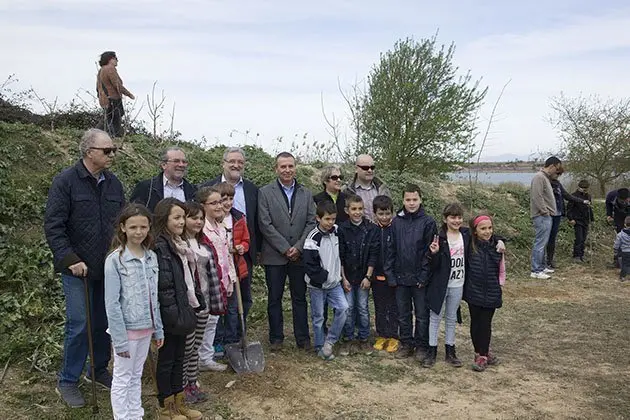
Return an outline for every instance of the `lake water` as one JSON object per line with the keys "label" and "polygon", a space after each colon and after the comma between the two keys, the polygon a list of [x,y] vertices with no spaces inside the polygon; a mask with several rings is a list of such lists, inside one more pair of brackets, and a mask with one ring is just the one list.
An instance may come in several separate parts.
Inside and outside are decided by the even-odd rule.
{"label": "lake water", "polygon": [[[483,172],[479,171],[477,180],[482,183],[493,184],[498,184],[506,182],[511,182],[518,183],[529,186],[533,177],[536,172]],[[449,178],[455,181],[469,182],[469,174],[466,170],[462,172],[449,173]],[[564,173],[561,178],[563,184],[565,185],[571,182],[571,177],[569,173]],[[476,173],[472,171],[470,174],[474,180]]]}

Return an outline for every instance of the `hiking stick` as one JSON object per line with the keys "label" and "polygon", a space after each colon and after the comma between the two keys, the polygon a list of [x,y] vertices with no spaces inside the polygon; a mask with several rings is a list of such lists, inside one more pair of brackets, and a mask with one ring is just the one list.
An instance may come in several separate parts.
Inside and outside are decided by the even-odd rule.
{"label": "hiking stick", "polygon": [[95,374],[94,351],[92,328],[90,297],[88,282],[87,277],[83,277],[84,287],[85,302],[87,326],[88,339],[88,343],[90,362],[91,387],[92,395],[92,410],[93,414],[97,414],[99,411],[96,394],[96,378]]}

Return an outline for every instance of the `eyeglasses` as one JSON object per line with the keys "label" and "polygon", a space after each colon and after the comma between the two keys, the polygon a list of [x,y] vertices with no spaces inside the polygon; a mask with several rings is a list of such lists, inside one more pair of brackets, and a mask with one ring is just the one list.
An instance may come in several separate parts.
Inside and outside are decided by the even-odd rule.
{"label": "eyeglasses", "polygon": [[229,164],[232,165],[239,165],[243,166],[245,165],[245,161],[243,160],[234,160],[236,159],[230,160],[225,160],[224,158],[224,162]]}
{"label": "eyeglasses", "polygon": [[329,178],[329,180],[331,180],[335,181],[342,180],[344,179],[343,175],[331,175]]}
{"label": "eyeglasses", "polygon": [[108,155],[112,153],[114,154],[117,152],[118,148],[116,147],[91,147],[88,149],[99,150],[100,150],[104,153],[102,154]]}
{"label": "eyeglasses", "polygon": [[166,163],[171,163],[187,165],[189,162],[188,160],[176,159],[170,159],[162,161]]}
{"label": "eyeglasses", "polygon": [[375,169],[375,165],[369,165],[371,166],[365,165],[358,165],[356,166],[365,171],[371,170],[374,171]]}
{"label": "eyeglasses", "polygon": [[206,202],[205,201],[204,205],[213,206],[222,205],[222,204],[224,200],[214,200],[216,201]]}

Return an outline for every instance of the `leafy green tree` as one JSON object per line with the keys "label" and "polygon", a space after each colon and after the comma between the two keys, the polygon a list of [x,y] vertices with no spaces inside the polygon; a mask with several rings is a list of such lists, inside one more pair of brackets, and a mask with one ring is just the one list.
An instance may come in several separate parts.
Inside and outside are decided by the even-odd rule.
{"label": "leafy green tree", "polygon": [[455,46],[437,46],[435,35],[430,39],[424,39],[418,42],[410,38],[398,41],[392,50],[381,55],[380,62],[374,66],[368,77],[368,87],[361,110],[361,117],[363,129],[359,152],[370,153],[380,164],[400,173],[411,170],[423,175],[448,172],[456,165],[464,162],[470,157],[475,133],[477,111],[488,89],[480,87],[480,81],[472,82],[470,73],[458,76],[458,69],[452,62]]}
{"label": "leafy green tree", "polygon": [[550,121],[558,131],[566,153],[566,159],[573,174],[593,179],[597,182],[601,194],[605,196],[608,185],[626,173],[630,171],[630,99],[608,99],[604,100],[598,96],[570,98],[562,94],[558,97],[552,99],[551,106],[553,112]]}

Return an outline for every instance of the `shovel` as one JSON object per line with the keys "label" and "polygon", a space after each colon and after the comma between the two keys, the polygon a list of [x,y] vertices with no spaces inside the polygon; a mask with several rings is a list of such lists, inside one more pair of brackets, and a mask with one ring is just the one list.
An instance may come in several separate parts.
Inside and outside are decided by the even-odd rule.
{"label": "shovel", "polygon": [[244,315],[240,284],[238,279],[235,284],[237,297],[238,311],[242,332],[242,337],[240,342],[226,345],[225,350],[229,363],[237,374],[246,373],[261,373],[264,369],[264,356],[262,346],[260,342],[247,342]]}

